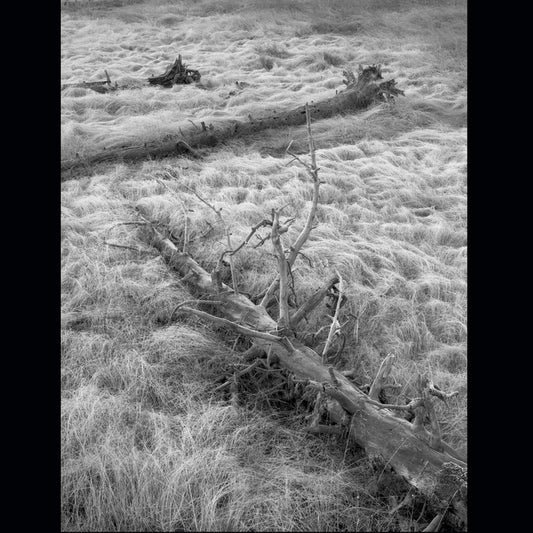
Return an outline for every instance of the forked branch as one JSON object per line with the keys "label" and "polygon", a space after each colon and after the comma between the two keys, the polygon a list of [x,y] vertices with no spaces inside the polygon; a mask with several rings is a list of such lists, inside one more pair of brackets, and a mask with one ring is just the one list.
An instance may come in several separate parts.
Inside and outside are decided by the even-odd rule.
{"label": "forked branch", "polygon": [[[312,204],[304,227],[295,242],[290,248],[287,260],[289,267],[292,267],[299,254],[301,249],[309,237],[316,214],[319,198],[319,193],[320,181],[318,177],[318,168],[316,164],[315,144],[312,136],[310,110],[307,102],[305,107],[307,130],[309,149],[311,160],[311,165],[305,163],[295,154],[289,151],[292,142],[287,149],[287,153],[304,166],[313,180],[313,195]],[[279,285],[280,280],[278,276],[271,284],[268,289],[260,304],[262,307],[267,307],[272,297]]]}
{"label": "forked branch", "polygon": [[289,313],[288,298],[289,294],[288,281],[288,268],[287,259],[284,252],[279,232],[279,211],[273,210],[272,216],[273,218],[272,230],[271,234],[272,243],[277,259],[280,284],[279,307],[279,313],[278,326],[280,330],[283,330],[289,326]]}

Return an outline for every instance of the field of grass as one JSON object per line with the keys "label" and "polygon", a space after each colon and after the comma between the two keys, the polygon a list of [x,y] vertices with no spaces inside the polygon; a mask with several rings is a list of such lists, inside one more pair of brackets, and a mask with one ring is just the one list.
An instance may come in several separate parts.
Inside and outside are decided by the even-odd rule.
{"label": "field of grass", "polygon": [[[458,397],[437,408],[445,441],[466,451],[467,399],[467,152],[466,1],[244,0],[69,2],[62,9],[62,84],[104,79],[103,71],[131,89],[105,95],[73,87],[62,92],[62,157],[66,159],[113,147],[175,138],[193,123],[257,116],[333,96],[342,86],[342,69],[357,70],[357,64],[382,63],[384,78],[395,78],[406,94],[393,105],[381,104],[359,113],[313,123],[322,186],[317,224],[293,273],[301,300],[337,269],[345,279],[348,302],[343,309],[346,343],[337,367],[355,369],[359,383],[371,381],[385,352],[397,354],[393,375],[404,387],[399,394],[412,395],[416,372],[427,371],[442,389],[459,391]],[[428,521],[419,507],[391,513],[396,497],[378,487],[382,476],[363,455],[348,451],[333,437],[316,437],[300,431],[304,420],[295,410],[269,410],[244,394],[237,409],[222,392],[212,393],[216,379],[239,360],[232,348],[236,337],[189,316],[170,317],[174,307],[191,296],[158,255],[138,238],[138,227],[121,223],[139,220],[134,207],[139,205],[179,234],[183,229],[185,204],[192,238],[203,234],[217,219],[186,187],[193,188],[221,211],[237,243],[274,207],[289,204],[284,212],[298,217],[285,242],[299,234],[313,190],[305,171],[283,153],[292,139],[296,150],[306,151],[304,127],[262,133],[248,142],[230,141],[196,159],[183,157],[129,164],[105,164],[61,184],[62,242],[62,530],[75,531],[420,530]],[[277,265],[268,243],[258,249],[246,247],[234,258],[240,289],[256,295],[269,285]],[[202,74],[202,89],[193,85],[164,88],[140,86],[138,79],[161,73],[178,56]],[[189,252],[209,271],[225,246],[221,234],[191,241]],[[316,332],[321,315],[308,328]],[[315,342],[324,342],[327,330]]]}

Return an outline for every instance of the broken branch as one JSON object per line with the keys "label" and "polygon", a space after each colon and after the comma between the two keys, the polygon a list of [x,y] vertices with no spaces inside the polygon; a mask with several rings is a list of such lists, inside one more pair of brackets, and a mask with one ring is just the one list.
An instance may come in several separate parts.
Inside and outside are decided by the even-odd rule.
{"label": "broken branch", "polygon": [[280,284],[279,309],[279,314],[278,325],[281,330],[287,328],[289,324],[288,289],[288,268],[287,261],[281,242],[279,231],[279,211],[273,209],[273,220],[271,238],[273,247],[277,258]]}
{"label": "broken branch", "polygon": [[324,362],[327,353],[329,349],[334,337],[339,333],[340,329],[340,324],[338,318],[342,301],[343,293],[343,280],[341,275],[336,271],[336,275],[339,280],[338,287],[338,295],[336,309],[332,321],[326,342],[326,343],[322,352],[322,361]]}
{"label": "broken branch", "polygon": [[281,342],[283,338],[264,332],[254,330],[231,321],[220,317],[218,317],[202,311],[187,307],[180,307],[179,309],[186,312],[194,314],[202,318],[204,318],[221,326],[228,327],[240,333],[256,338],[274,342]]}
{"label": "broken branch", "polygon": [[[311,129],[311,120],[309,106],[307,102],[304,107],[306,118],[308,141],[312,164],[310,166],[304,163],[296,157],[306,169],[310,175],[313,181],[313,195],[312,204],[304,227],[295,242],[290,248],[287,260],[289,267],[292,267],[302,247],[307,240],[312,229],[314,219],[316,214],[319,198],[319,193],[320,181],[318,177],[318,170],[316,166],[316,162],[315,147]],[[280,280],[279,275],[271,284],[268,289],[260,304],[262,307],[267,307],[274,293],[279,286]],[[292,145],[291,141],[288,148]],[[289,151],[289,155],[293,155]]]}

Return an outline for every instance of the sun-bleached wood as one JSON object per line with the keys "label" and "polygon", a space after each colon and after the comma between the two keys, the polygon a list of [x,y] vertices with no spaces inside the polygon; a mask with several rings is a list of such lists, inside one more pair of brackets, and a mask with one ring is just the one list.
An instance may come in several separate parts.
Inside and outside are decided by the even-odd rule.
{"label": "sun-bleached wood", "polygon": [[[462,520],[466,519],[464,506],[459,497],[461,491],[456,490],[457,495],[453,497],[449,485],[441,482],[441,475],[448,464],[466,470],[466,458],[442,441],[440,451],[431,447],[431,435],[426,431],[415,431],[411,423],[397,416],[389,409],[376,406],[374,401],[340,373],[335,374],[337,383],[333,385],[328,367],[322,365],[321,356],[295,338],[287,338],[287,342],[267,340],[251,333],[254,345],[264,351],[270,351],[277,359],[279,365],[294,374],[295,378],[315,383],[332,400],[339,406],[338,410],[327,408],[333,421],[341,423],[349,416],[349,433],[354,442],[361,446],[369,456],[379,456],[409,483],[426,495],[446,501],[451,500],[451,511],[456,512]],[[158,250],[169,265],[183,277],[187,277],[187,283],[192,293],[211,294],[224,303],[216,308],[225,319],[255,331],[270,335],[277,327],[276,321],[269,315],[264,307],[255,304],[242,294],[236,294],[228,286],[223,286],[223,292],[219,292],[210,275],[187,254],[181,253],[171,241],[165,238],[153,227],[142,226],[140,230],[142,238]]]}

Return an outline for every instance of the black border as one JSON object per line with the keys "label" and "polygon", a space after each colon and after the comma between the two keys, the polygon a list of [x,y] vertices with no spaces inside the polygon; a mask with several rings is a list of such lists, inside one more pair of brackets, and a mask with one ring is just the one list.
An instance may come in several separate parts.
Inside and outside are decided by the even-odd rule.
{"label": "black border", "polygon": [[[19,509],[5,508],[24,529],[33,526],[60,531],[60,208],[60,5],[49,2],[15,5],[19,10],[5,15],[4,22],[14,30],[4,47],[5,72],[4,85],[4,107],[11,112],[11,125],[7,131],[9,151],[4,150],[4,161],[15,163],[3,174],[9,188],[3,203],[12,209],[4,220],[4,263],[18,276],[3,274],[7,288],[13,288],[9,310],[10,327],[4,330],[4,360],[18,362],[14,369],[5,369],[4,378],[11,387],[4,397],[4,411],[11,416],[4,426],[4,443],[21,456],[14,460],[6,456],[8,466],[13,466],[13,491],[8,484],[8,495]],[[517,384],[515,373],[525,373],[522,364],[528,353],[513,346],[513,340],[524,333],[515,319],[525,311],[505,300],[509,292],[521,293],[528,280],[528,246],[514,244],[509,236],[524,222],[519,219],[520,205],[520,190],[528,201],[526,172],[512,165],[520,150],[518,128],[507,121],[527,108],[527,94],[517,96],[515,87],[522,82],[504,77],[510,56],[500,57],[496,50],[506,35],[500,29],[507,24],[515,26],[514,21],[503,22],[505,8],[470,2],[468,8],[468,225],[469,254],[468,267],[469,381],[469,532],[495,528],[510,529],[515,512],[527,528],[527,511],[515,500],[518,491],[513,480],[504,478],[508,472],[521,472],[529,458],[513,445],[522,440],[527,444],[528,406],[518,409],[526,419],[514,426],[508,415],[517,408],[508,402]],[[506,220],[514,227],[504,228]]]}

